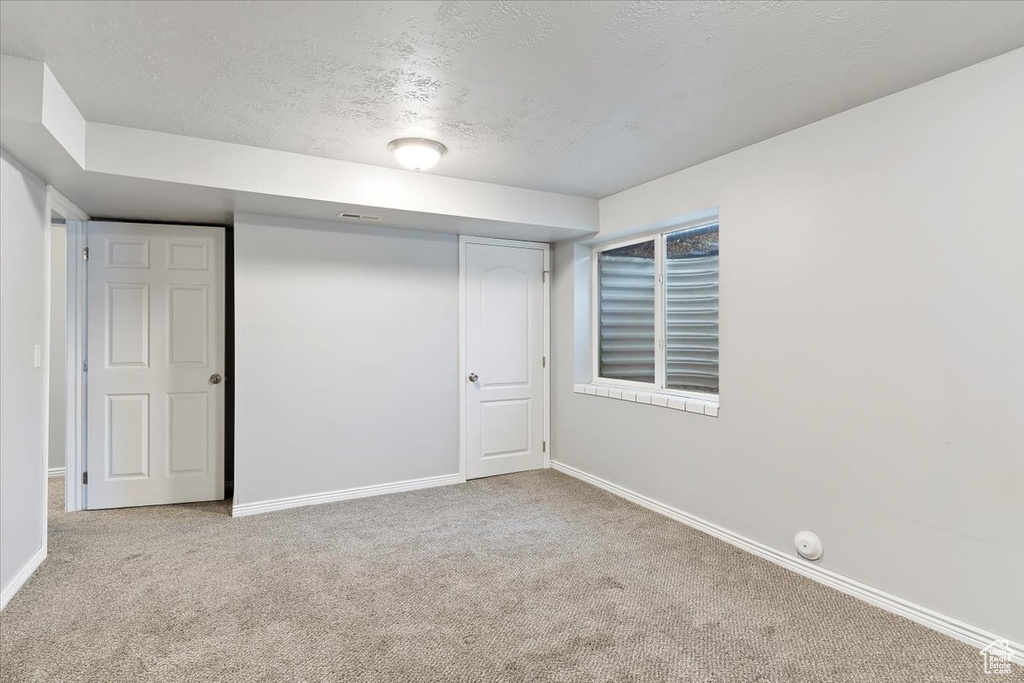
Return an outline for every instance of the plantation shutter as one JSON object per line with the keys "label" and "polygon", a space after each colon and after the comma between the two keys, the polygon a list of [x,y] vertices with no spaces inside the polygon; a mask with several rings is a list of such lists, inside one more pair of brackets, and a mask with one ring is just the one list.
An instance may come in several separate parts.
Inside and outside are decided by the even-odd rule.
{"label": "plantation shutter", "polygon": [[[643,383],[658,388],[718,394],[719,387],[719,227],[716,222],[663,234],[648,240],[598,252],[598,316],[599,377]],[[664,350],[655,342],[664,337]],[[659,272],[664,274],[664,283],[656,277]]]}
{"label": "plantation shutter", "polygon": [[655,382],[655,275],[654,240],[599,253],[599,373],[601,377],[648,383]]}
{"label": "plantation shutter", "polygon": [[666,258],[665,318],[666,336],[666,388],[718,393],[718,374],[718,265],[719,257],[714,256],[676,258]]}

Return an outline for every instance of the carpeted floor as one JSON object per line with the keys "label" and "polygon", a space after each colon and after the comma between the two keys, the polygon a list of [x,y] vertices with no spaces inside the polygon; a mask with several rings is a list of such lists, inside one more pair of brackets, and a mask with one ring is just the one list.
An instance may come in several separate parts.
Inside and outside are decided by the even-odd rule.
{"label": "carpeted floor", "polygon": [[[684,526],[551,470],[474,481],[467,484],[233,519],[226,502],[67,514],[60,512],[63,481],[51,480],[50,556],[0,616],[0,679],[6,682],[231,681],[377,681],[393,683],[420,681],[711,681],[725,683],[987,681],[977,650],[805,579]],[[1024,680],[1024,671],[1016,667],[999,681]]]}

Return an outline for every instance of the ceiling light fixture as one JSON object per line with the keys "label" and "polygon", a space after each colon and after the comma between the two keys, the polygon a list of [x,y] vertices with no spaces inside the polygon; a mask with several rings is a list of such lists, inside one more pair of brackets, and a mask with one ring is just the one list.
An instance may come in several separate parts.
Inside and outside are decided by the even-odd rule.
{"label": "ceiling light fixture", "polygon": [[437,141],[421,138],[400,138],[389,143],[388,148],[394,155],[399,163],[410,170],[419,171],[427,170],[433,167],[447,151],[445,146]]}

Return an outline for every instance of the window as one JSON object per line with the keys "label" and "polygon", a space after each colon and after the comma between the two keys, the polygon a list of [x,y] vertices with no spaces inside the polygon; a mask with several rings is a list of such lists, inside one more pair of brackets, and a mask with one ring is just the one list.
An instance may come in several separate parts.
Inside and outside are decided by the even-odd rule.
{"label": "window", "polygon": [[717,395],[719,390],[718,337],[719,224],[715,221],[601,248],[595,253],[596,283],[596,346],[595,373],[597,381],[698,396]]}

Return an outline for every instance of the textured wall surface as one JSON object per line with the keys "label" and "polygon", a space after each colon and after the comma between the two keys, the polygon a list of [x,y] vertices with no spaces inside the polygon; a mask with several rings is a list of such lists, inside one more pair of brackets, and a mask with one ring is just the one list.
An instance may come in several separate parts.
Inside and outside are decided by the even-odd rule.
{"label": "textured wall surface", "polygon": [[240,214],[235,217],[235,446],[234,503],[238,504],[458,473],[458,241],[456,236],[372,228],[341,228],[337,224]]}
{"label": "textured wall surface", "polygon": [[34,345],[41,345],[45,353],[47,256],[45,207],[46,193],[44,183],[12,161],[5,152],[0,152],[0,309],[0,468],[0,583],[5,588],[41,547],[45,532],[46,425],[45,421],[46,379],[45,369],[33,367]]}
{"label": "textured wall surface", "polygon": [[406,135],[438,138],[451,149],[436,174],[599,198],[1024,45],[1023,3],[771,2],[614,2],[592,3],[503,2],[239,3],[1,3],[0,52],[45,61],[88,120],[389,166],[396,164],[385,148],[390,139]]}
{"label": "textured wall surface", "polygon": [[823,567],[1015,641],[1024,641],[1024,442],[1024,198],[1024,50],[1017,51],[601,201],[603,236],[612,237],[633,228],[719,205],[721,218],[720,322],[721,406],[719,419],[573,393],[575,295],[581,283],[573,277],[574,244],[555,245],[553,296],[553,458],[795,556],[793,534],[809,528],[824,540]]}

